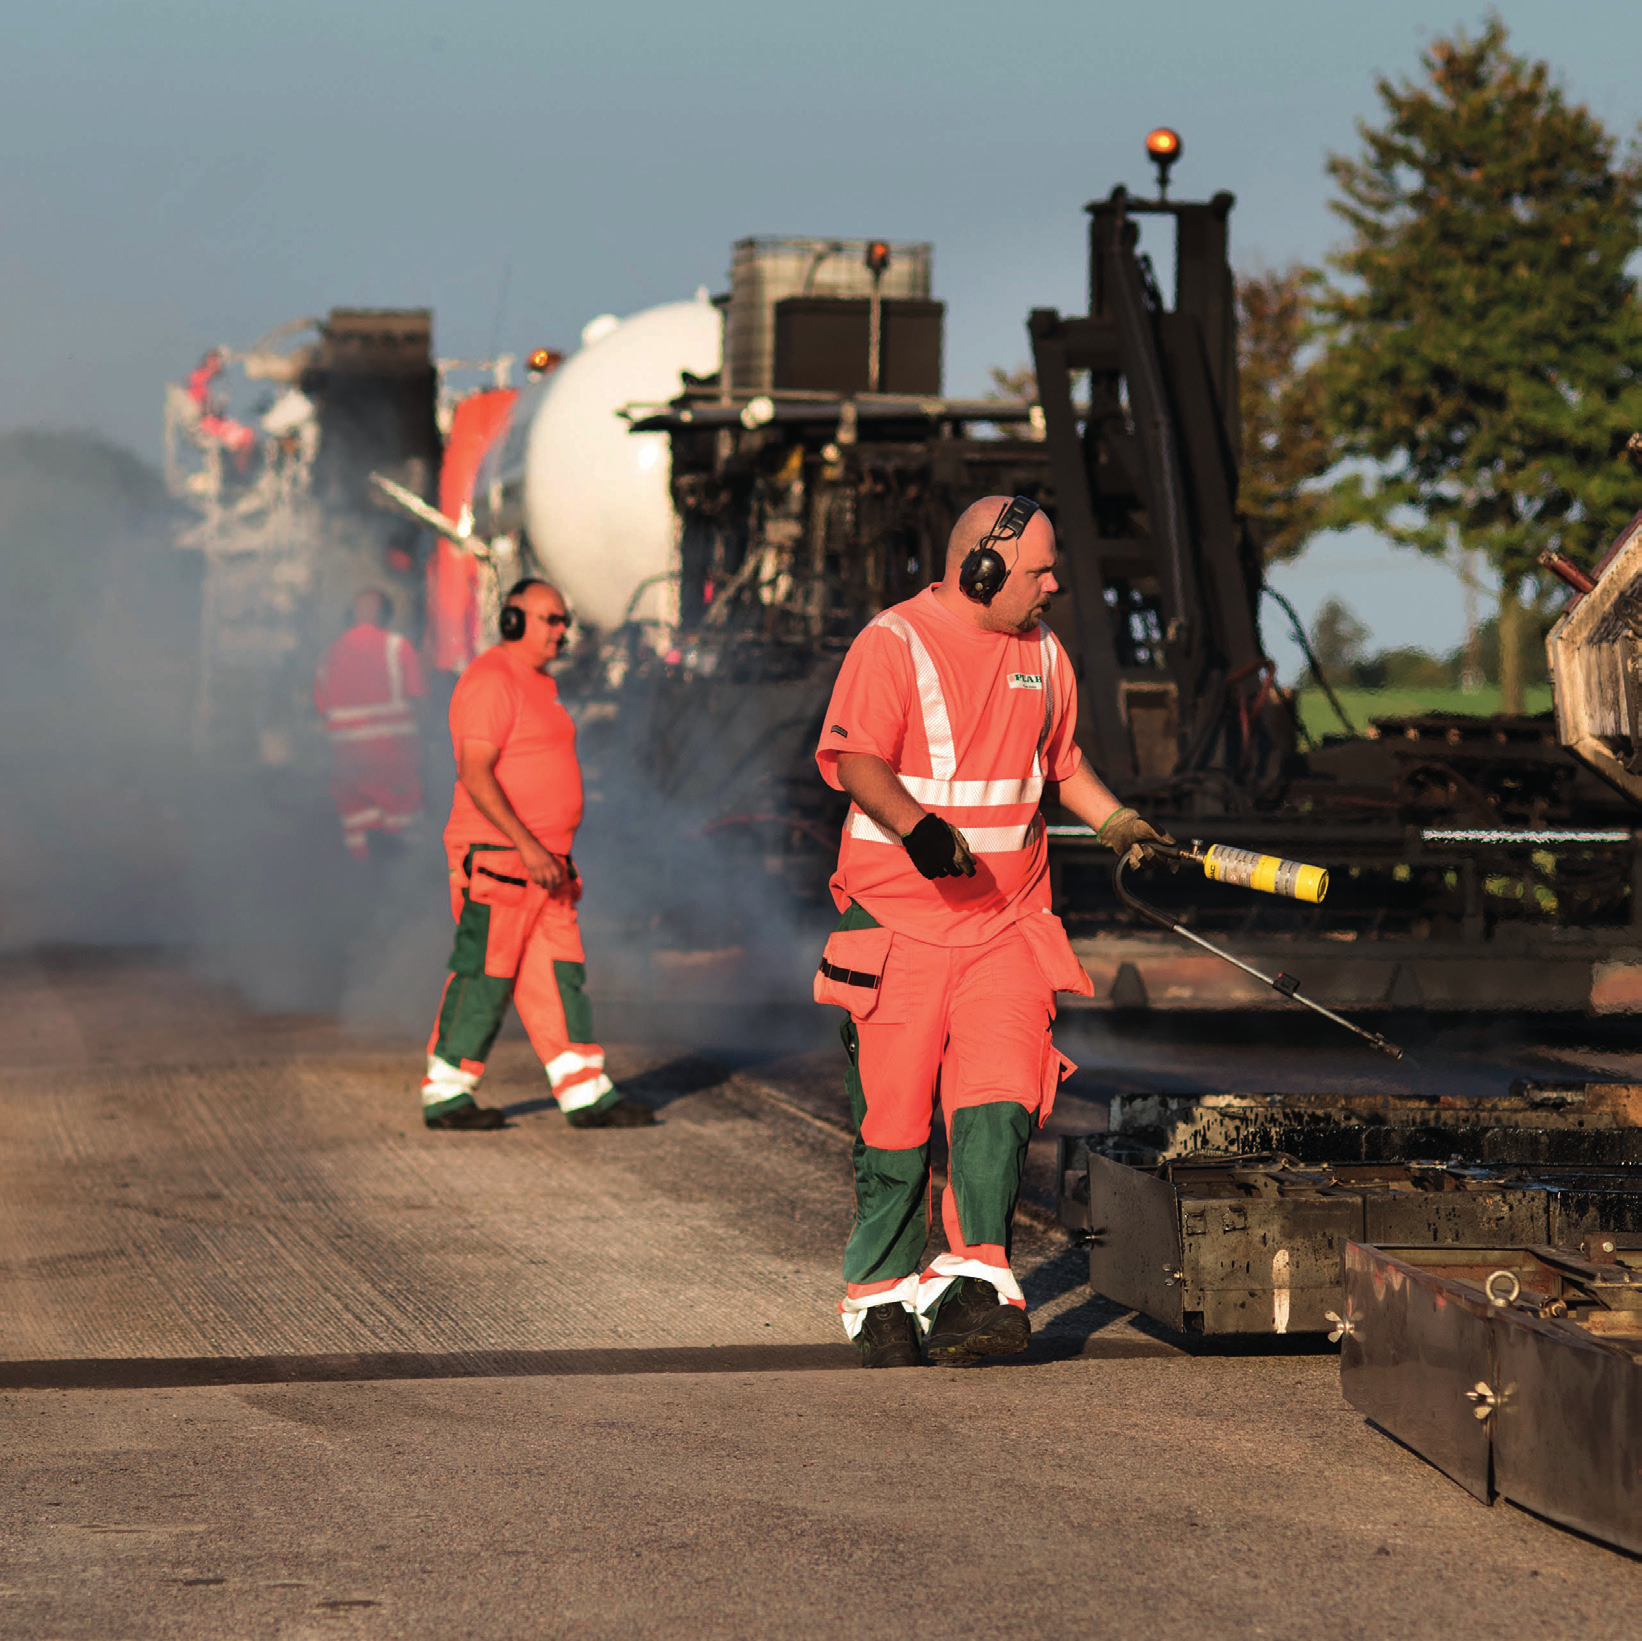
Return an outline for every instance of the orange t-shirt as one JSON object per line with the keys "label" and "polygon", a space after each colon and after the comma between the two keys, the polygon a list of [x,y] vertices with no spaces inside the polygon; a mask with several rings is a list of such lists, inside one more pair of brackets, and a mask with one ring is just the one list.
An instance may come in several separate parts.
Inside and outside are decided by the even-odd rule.
{"label": "orange t-shirt", "polygon": [[830,888],[841,910],[854,899],[886,928],[948,947],[981,944],[1026,914],[1049,907],[1047,846],[1039,799],[1045,783],[1066,780],[1077,770],[1075,682],[1069,662],[1046,626],[1025,637],[976,629],[944,608],[931,589],[878,615],[854,641],[845,659],[823,725],[816,759],[825,780],[838,789],[837,754],[867,752],[884,759],[919,803],[960,828],[977,860],[976,876],[927,880],[918,873],[899,838],[884,831],[852,804]]}
{"label": "orange t-shirt", "polygon": [[[480,740],[501,749],[493,773],[519,818],[549,852],[569,854],[583,811],[583,787],[575,749],[575,727],[551,678],[513,658],[507,646],[499,644],[477,657],[461,674],[451,698],[449,718],[453,747],[459,760],[464,740]],[[512,847],[505,835],[481,814],[459,779],[444,837],[448,850],[484,842]]]}

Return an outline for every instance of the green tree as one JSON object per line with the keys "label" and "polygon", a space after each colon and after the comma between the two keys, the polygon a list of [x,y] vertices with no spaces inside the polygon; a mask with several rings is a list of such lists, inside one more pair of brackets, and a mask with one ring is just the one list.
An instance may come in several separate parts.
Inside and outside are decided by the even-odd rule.
{"label": "green tree", "polygon": [[1307,354],[1313,326],[1309,289],[1315,276],[1308,270],[1295,266],[1244,276],[1237,280],[1239,391],[1243,438],[1238,504],[1258,528],[1268,562],[1293,559],[1327,523],[1328,497],[1314,484],[1333,464],[1333,443],[1326,421],[1326,402],[1321,375]]}
{"label": "green tree", "polygon": [[1642,243],[1642,167],[1634,151],[1619,159],[1614,139],[1587,109],[1569,101],[1545,65],[1512,53],[1497,15],[1477,35],[1438,40],[1422,58],[1423,80],[1377,81],[1385,123],[1359,126],[1362,153],[1329,161],[1350,239],[1330,260],[1341,280],[1323,295],[1324,379],[1340,454],[1359,465],[1332,488],[1340,519],[1370,522],[1395,541],[1435,555],[1474,547],[1486,553],[1500,578],[1501,687],[1505,711],[1522,710],[1524,593],[1536,594],[1538,554],[1550,547],[1588,565],[1636,508],[1636,485],[1612,455],[1626,431],[1642,422],[1642,334],[1628,262]]}
{"label": "green tree", "polygon": [[1348,674],[1365,659],[1369,631],[1341,600],[1331,597],[1321,606],[1313,620],[1308,637],[1312,651],[1325,678],[1332,683],[1344,682]]}

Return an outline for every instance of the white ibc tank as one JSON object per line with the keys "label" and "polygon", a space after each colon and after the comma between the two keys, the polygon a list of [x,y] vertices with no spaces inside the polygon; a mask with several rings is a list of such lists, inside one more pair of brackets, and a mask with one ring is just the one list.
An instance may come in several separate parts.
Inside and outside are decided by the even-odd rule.
{"label": "white ibc tank", "polygon": [[[659,305],[620,320],[605,315],[584,329],[582,347],[542,384],[541,396],[524,395],[515,414],[529,419],[502,442],[522,456],[520,511],[534,551],[580,619],[606,630],[620,624],[640,586],[675,569],[676,523],[670,493],[670,453],[666,434],[632,434],[619,411],[633,403],[661,403],[678,396],[682,372],[709,375],[720,367],[721,317],[703,294],[698,300]],[[676,585],[659,581],[640,599],[637,614],[675,619]]]}

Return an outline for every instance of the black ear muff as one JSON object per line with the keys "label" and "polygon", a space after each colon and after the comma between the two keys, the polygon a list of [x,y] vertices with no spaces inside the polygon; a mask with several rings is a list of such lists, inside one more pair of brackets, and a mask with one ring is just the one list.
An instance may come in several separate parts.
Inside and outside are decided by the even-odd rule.
{"label": "black ear muff", "polygon": [[959,570],[959,587],[966,597],[985,606],[990,605],[1007,580],[1011,568],[994,544],[1019,539],[1039,508],[1030,498],[1017,495],[1008,502],[990,531],[964,558]]}
{"label": "black ear muff", "polygon": [[507,605],[502,608],[499,615],[499,631],[502,641],[515,642],[524,637],[527,623],[526,613],[523,608],[517,605]]}
{"label": "black ear muff", "polygon": [[976,547],[966,556],[960,568],[959,581],[960,589],[970,600],[989,606],[1008,578],[1008,568],[1001,554],[992,547]]}

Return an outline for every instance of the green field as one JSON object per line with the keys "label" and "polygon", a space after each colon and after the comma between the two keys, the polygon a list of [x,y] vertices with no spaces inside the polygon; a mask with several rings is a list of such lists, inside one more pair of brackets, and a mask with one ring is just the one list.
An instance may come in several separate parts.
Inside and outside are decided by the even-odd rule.
{"label": "green field", "polygon": [[[1437,712],[1487,716],[1500,711],[1499,689],[1490,686],[1471,692],[1454,689],[1390,689],[1383,691],[1344,689],[1335,691],[1341,704],[1359,732],[1374,718],[1398,717]],[[1322,691],[1310,687],[1301,691],[1299,699],[1302,724],[1313,738],[1344,732]],[[1550,687],[1541,685],[1527,690],[1526,711],[1531,714],[1549,711],[1552,703]]]}

